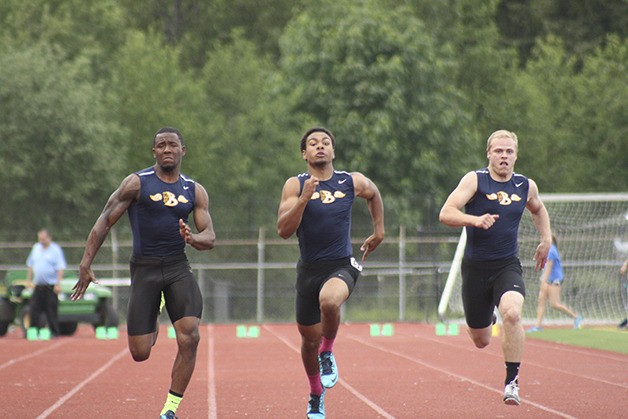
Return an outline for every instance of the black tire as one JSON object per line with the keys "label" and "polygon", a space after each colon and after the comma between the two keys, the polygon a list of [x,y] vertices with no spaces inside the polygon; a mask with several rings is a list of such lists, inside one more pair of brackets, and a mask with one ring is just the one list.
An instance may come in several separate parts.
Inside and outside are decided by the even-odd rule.
{"label": "black tire", "polygon": [[74,334],[76,331],[78,326],[78,322],[74,322],[68,321],[70,322],[59,322],[59,331],[60,335],[66,336],[70,336]]}
{"label": "black tire", "polygon": [[0,337],[5,336],[8,330],[10,323],[11,322],[1,321],[0,322]]}
{"label": "black tire", "polygon": [[15,319],[15,304],[4,298],[0,298],[0,324],[5,322],[10,323]]}

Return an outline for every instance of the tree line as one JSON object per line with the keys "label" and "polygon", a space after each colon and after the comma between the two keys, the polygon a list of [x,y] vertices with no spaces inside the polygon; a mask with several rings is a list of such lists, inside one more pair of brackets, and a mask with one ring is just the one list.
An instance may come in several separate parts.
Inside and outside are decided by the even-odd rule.
{"label": "tree line", "polygon": [[270,0],[258,2],[243,0],[4,0],[0,5],[0,125],[3,138],[0,156],[2,193],[0,241],[30,238],[44,225],[68,237],[84,237],[111,192],[125,175],[153,164],[151,145],[155,130],[172,125],[182,130],[188,149],[182,171],[208,188],[216,230],[245,235],[261,226],[273,229],[281,188],[286,178],[306,170],[298,149],[300,136],[309,127],[320,124],[332,130],[337,138],[336,168],[363,172],[377,183],[385,200],[387,225],[434,226],[439,206],[465,172],[485,165],[485,140],[492,131],[503,128],[515,131],[521,139],[517,171],[534,178],[542,192],[626,191],[628,178],[627,127],[626,121],[628,4],[624,1],[512,0]]}

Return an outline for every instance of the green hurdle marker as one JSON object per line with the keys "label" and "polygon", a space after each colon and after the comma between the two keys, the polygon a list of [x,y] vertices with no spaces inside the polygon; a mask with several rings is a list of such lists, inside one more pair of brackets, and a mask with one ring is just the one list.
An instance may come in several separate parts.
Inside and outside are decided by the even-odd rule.
{"label": "green hurdle marker", "polygon": [[236,336],[239,338],[246,338],[247,336],[247,327],[244,325],[238,325],[236,328]]}
{"label": "green hurdle marker", "polygon": [[99,339],[103,340],[107,338],[107,332],[105,327],[101,326],[100,326],[95,329],[96,338]]}
{"label": "green hurdle marker", "polygon": [[448,325],[447,334],[451,336],[455,336],[459,335],[459,325],[456,323],[452,323]]}
{"label": "green hurdle marker", "polygon": [[119,335],[118,328],[116,327],[108,327],[107,330],[107,339],[111,339],[113,340],[118,339]]}
{"label": "green hurdle marker", "polygon": [[374,324],[370,324],[370,336],[380,336],[381,334],[381,329],[380,324],[376,323],[372,323]]}
{"label": "green hurdle marker", "polygon": [[246,335],[249,338],[259,338],[260,334],[260,328],[257,326],[250,326]]}
{"label": "green hurdle marker", "polygon": [[34,327],[29,327],[26,334],[27,340],[32,341],[38,340],[38,329]]}
{"label": "green hurdle marker", "polygon": [[168,326],[167,333],[168,338],[173,339],[177,338],[176,337],[176,332],[173,326]]}
{"label": "green hurdle marker", "polygon": [[436,335],[438,336],[442,336],[446,335],[446,325],[443,323],[437,323],[435,329]]}
{"label": "green hurdle marker", "polygon": [[393,336],[394,334],[394,328],[393,324],[389,323],[384,323],[381,330],[381,335],[384,336]]}
{"label": "green hurdle marker", "polygon": [[43,328],[39,330],[39,339],[42,340],[46,341],[51,339],[51,333],[50,329],[46,328]]}

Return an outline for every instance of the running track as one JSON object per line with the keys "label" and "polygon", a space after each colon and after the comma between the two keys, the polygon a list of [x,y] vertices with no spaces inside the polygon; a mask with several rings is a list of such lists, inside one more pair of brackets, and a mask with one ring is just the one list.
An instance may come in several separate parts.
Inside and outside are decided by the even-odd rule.
{"label": "running track", "polygon": [[[628,355],[580,348],[527,339],[520,381],[523,403],[519,406],[506,406],[501,402],[504,373],[499,336],[484,350],[475,349],[462,329],[460,336],[435,336],[433,325],[396,323],[394,336],[370,337],[368,324],[343,324],[334,347],[341,379],[326,395],[327,418],[628,418]],[[122,331],[118,340],[96,340],[90,326],[81,326],[75,336],[48,341],[25,341],[20,331],[12,331],[0,341],[0,388],[3,416],[14,418],[84,418],[107,417],[157,418],[169,386],[170,370],[177,343],[168,337],[164,325],[150,359],[142,364],[133,362],[126,347],[126,334]],[[196,370],[177,414],[181,418],[305,418],[308,390],[298,350],[300,341],[295,324],[262,324],[260,338],[236,338],[236,325],[203,325]]]}

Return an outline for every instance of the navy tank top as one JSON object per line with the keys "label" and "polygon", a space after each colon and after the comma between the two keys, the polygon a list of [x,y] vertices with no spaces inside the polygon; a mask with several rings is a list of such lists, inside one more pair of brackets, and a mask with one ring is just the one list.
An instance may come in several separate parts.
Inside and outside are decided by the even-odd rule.
{"label": "navy tank top", "polygon": [[195,182],[181,174],[175,183],[167,183],[158,178],[153,167],[136,172],[141,182],[140,196],[138,201],[131,204],[128,210],[129,218],[133,234],[133,254],[139,256],[155,256],[159,257],[182,254],[185,249],[185,242],[179,231],[179,218],[186,222],[195,205]]}
{"label": "navy tank top", "polygon": [[467,240],[465,251],[465,257],[474,260],[498,260],[516,257],[518,249],[518,230],[521,218],[526,206],[529,187],[529,181],[525,176],[514,173],[510,180],[505,182],[499,182],[492,179],[487,168],[476,170],[478,184],[477,191],[474,197],[465,206],[465,213],[478,216],[485,214],[498,214],[499,218],[488,230],[466,226]]}
{"label": "navy tank top", "polygon": [[[351,210],[354,199],[354,190],[353,179],[350,173],[343,171],[335,171],[329,180],[321,181],[305,208],[300,225],[297,230],[297,235],[299,243],[301,260],[305,262],[334,260],[352,256],[352,250],[350,238],[351,222]],[[297,176],[302,190],[304,182],[311,177],[308,173],[303,173]]]}

